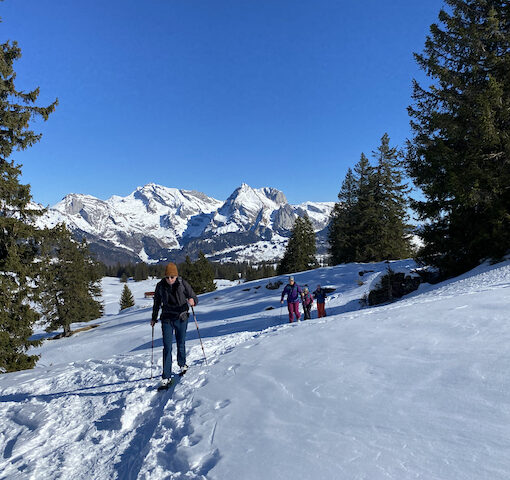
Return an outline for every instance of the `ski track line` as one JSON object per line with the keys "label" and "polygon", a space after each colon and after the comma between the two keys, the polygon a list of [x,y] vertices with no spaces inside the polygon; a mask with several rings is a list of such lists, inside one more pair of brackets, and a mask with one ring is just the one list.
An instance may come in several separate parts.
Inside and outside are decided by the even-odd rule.
{"label": "ski track line", "polygon": [[[208,453],[199,458],[188,459],[184,448],[195,445],[204,439],[194,433],[190,420],[195,409],[199,404],[194,398],[194,391],[207,384],[207,369],[203,362],[203,354],[200,346],[195,345],[188,354],[190,370],[169,392],[162,392],[155,395],[172,396],[156,414],[161,416],[159,422],[153,415],[150,426],[141,425],[141,432],[133,438],[131,445],[125,450],[126,454],[139,451],[140,441],[149,445],[143,450],[143,460],[135,465],[130,473],[126,472],[120,461],[117,465],[117,472],[120,478],[147,480],[164,478],[169,479],[206,479],[205,475],[215,466],[221,457],[220,452],[212,446],[213,433],[209,440],[210,449]],[[208,366],[218,363],[221,356],[233,350],[236,346],[264,335],[273,333],[282,328],[288,328],[287,325],[279,325],[257,332],[241,332],[204,342]]]}
{"label": "ski track line", "polygon": [[[220,452],[212,446],[213,432],[208,453],[199,458],[187,459],[186,448],[203,440],[192,431],[191,416],[198,404],[194,399],[195,390],[206,384],[208,368],[204,365],[201,347],[195,344],[189,351],[190,370],[183,378],[176,377],[176,384],[167,392],[157,392],[154,387],[159,378],[150,380],[150,357],[148,353],[133,355],[122,354],[107,360],[90,360],[61,367],[51,372],[53,376],[20,383],[15,390],[12,386],[4,392],[0,425],[0,479],[44,478],[49,479],[72,478],[76,480],[95,478],[141,479],[204,479],[220,458]],[[289,326],[280,324],[258,332],[241,332],[203,342],[209,365],[213,365],[238,345]]]}
{"label": "ski track line", "polygon": [[[210,448],[208,453],[199,458],[188,458],[185,448],[194,445],[203,440],[200,436],[195,434],[191,424],[191,417],[195,409],[199,404],[194,398],[194,392],[199,388],[207,384],[207,368],[203,363],[203,355],[200,346],[196,345],[192,348],[188,357],[190,361],[190,370],[176,385],[172,395],[172,400],[166,403],[162,411],[161,418],[151,435],[143,463],[137,471],[137,476],[118,478],[126,478],[144,480],[165,478],[166,479],[205,479],[207,474],[217,463],[221,457],[220,453],[212,444],[213,434],[208,440]],[[227,353],[240,344],[258,337],[264,333],[275,331],[275,326],[261,332],[241,332],[222,338],[204,342],[204,346],[209,366],[218,362],[221,356]],[[170,395],[163,391],[162,395]]]}

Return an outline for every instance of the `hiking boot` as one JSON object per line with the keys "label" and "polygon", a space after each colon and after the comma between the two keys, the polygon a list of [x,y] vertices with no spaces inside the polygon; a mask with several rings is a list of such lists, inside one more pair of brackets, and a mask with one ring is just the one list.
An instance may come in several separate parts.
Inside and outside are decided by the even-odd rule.
{"label": "hiking boot", "polygon": [[160,384],[158,388],[160,390],[164,389],[168,389],[172,384],[172,379],[170,378],[166,378],[162,379]]}
{"label": "hiking boot", "polygon": [[187,371],[189,367],[188,366],[186,363],[185,365],[184,365],[180,367],[181,369],[179,373],[180,376],[184,375]]}

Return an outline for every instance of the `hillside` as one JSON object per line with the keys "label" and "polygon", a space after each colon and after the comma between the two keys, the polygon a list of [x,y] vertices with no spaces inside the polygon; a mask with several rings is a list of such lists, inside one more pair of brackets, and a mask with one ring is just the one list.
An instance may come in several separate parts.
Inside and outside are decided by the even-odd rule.
{"label": "hillside", "polygon": [[[142,296],[155,282],[132,284],[137,306],[118,315],[119,283],[105,278],[106,316],[99,320],[100,327],[57,341],[48,341],[38,350],[42,357],[35,370],[1,375],[0,385],[0,478],[147,479],[354,479],[506,479],[510,470],[508,426],[510,419],[510,382],[506,368],[510,361],[510,261],[492,266],[484,265],[463,276],[435,286],[425,286],[397,303],[374,308],[359,308],[359,300],[387,266],[383,264],[355,264],[325,268],[295,275],[297,283],[315,287],[318,282],[336,289],[325,304],[329,317],[299,323],[287,324],[285,308],[279,309],[280,290],[266,290],[267,279],[234,286],[201,296],[196,310],[207,358],[205,365],[193,321],[188,328],[188,373],[167,393],[155,392],[156,377],[151,380],[151,302]],[[161,334],[157,326],[154,377],[160,372]],[[405,270],[415,267],[411,261],[392,262],[392,269]]]}

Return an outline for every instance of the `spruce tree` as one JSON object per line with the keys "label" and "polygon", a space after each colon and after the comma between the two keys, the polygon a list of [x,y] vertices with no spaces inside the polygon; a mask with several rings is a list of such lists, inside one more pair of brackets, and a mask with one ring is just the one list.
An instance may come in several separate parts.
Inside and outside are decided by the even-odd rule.
{"label": "spruce tree", "polygon": [[354,261],[359,262],[371,262],[380,260],[379,243],[380,239],[379,235],[381,230],[382,222],[377,196],[377,176],[367,157],[362,153],[359,161],[356,165],[354,169],[357,181],[357,202],[354,209],[354,215],[355,227],[353,240],[355,248],[355,256]]}
{"label": "spruce tree", "polygon": [[125,284],[121,295],[120,304],[120,309],[121,311],[127,308],[131,307],[135,305],[135,301],[132,293],[127,284]]}
{"label": "spruce tree", "polygon": [[190,283],[190,284],[194,289],[198,281],[196,270],[194,264],[191,260],[189,256],[187,255],[184,262],[178,265],[178,269],[179,275]]}
{"label": "spruce tree", "polygon": [[403,164],[398,148],[389,146],[390,138],[386,132],[381,139],[381,144],[373,154],[376,164],[375,170],[376,174],[376,183],[375,201],[377,206],[379,223],[378,248],[378,260],[385,260],[407,258],[411,253],[410,239],[411,229],[407,212],[409,191],[407,186],[403,181]]}
{"label": "spruce tree", "polygon": [[197,280],[196,288],[194,285],[193,288],[196,294],[200,294],[216,290],[216,286],[214,280],[214,270],[211,264],[205,256],[203,252],[200,252],[197,260],[194,264],[194,269],[196,273]]}
{"label": "spruce tree", "polygon": [[316,256],[316,241],[314,229],[309,217],[307,215],[296,218],[292,232],[283,257],[278,265],[277,269],[278,275],[308,270],[313,269],[318,267]]}
{"label": "spruce tree", "polygon": [[41,311],[47,323],[46,331],[54,331],[62,327],[64,336],[71,336],[71,323],[86,322],[100,317],[103,312],[103,307],[97,299],[101,293],[99,270],[90,255],[86,241],[76,242],[64,225],[58,225],[50,233],[44,245],[44,260],[45,266],[41,275]]}
{"label": "spruce tree", "polygon": [[331,216],[328,236],[332,264],[355,262],[370,262],[407,257],[410,253],[409,238],[410,230],[407,224],[407,186],[402,183],[402,166],[397,148],[389,146],[389,136],[385,133],[374,156],[377,162],[375,167],[371,165],[367,157],[362,153],[359,161],[354,168],[354,172],[349,169],[344,180]]}
{"label": "spruce tree", "polygon": [[354,172],[349,168],[338,196],[339,202],[335,205],[331,217],[329,236],[331,260],[333,264],[355,262],[366,262],[378,260],[378,236],[381,226],[380,212],[378,210],[376,202],[376,178],[374,170],[365,154],[362,153],[358,162],[354,168]]}
{"label": "spruce tree", "polygon": [[57,101],[46,107],[35,106],[39,93],[38,88],[27,93],[17,90],[14,83],[15,77],[14,62],[21,57],[21,51],[16,42],[7,42],[0,45],[0,299],[0,372],[8,372],[33,367],[37,359],[36,355],[27,355],[27,350],[38,343],[30,339],[39,315],[31,306],[34,299],[34,282],[39,268],[35,260],[39,246],[40,236],[32,222],[37,213],[29,207],[31,199],[30,186],[20,184],[21,167],[10,158],[14,150],[24,150],[38,142],[42,136],[29,129],[30,122],[38,117],[46,120],[55,108]]}
{"label": "spruce tree", "polygon": [[336,203],[331,214],[331,218],[329,226],[328,239],[330,246],[331,263],[335,265],[354,261],[356,254],[356,245],[355,236],[356,230],[355,209],[357,202],[357,184],[351,168],[349,168],[342,184],[341,189],[338,195],[339,202]]}
{"label": "spruce tree", "polygon": [[149,273],[148,265],[143,262],[136,264],[134,270],[134,281],[136,282],[148,279]]}
{"label": "spruce tree", "polygon": [[423,53],[415,55],[416,61],[433,81],[427,89],[415,81],[413,87],[413,105],[408,108],[415,137],[409,145],[408,162],[409,175],[423,192],[425,199],[415,201],[413,206],[424,225],[420,233],[425,243],[419,259],[437,266],[444,276],[456,275],[475,266],[484,258],[499,258],[508,251],[510,242],[510,120],[510,9],[508,1],[496,0],[444,0],[450,8],[439,12],[439,23],[431,25]]}

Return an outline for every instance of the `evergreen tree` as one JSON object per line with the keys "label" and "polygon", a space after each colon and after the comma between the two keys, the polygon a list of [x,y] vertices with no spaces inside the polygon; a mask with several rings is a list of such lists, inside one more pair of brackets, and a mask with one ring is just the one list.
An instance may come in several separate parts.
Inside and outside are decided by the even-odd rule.
{"label": "evergreen tree", "polygon": [[140,262],[142,263],[137,263],[134,268],[134,278],[135,282],[136,282],[148,279],[149,273],[149,269],[146,263]]}
{"label": "evergreen tree", "polygon": [[185,279],[192,287],[196,294],[200,294],[216,290],[216,286],[214,281],[215,275],[215,269],[205,256],[203,252],[199,252],[199,257],[196,262],[192,262],[189,256],[186,256],[185,262],[179,264],[178,267],[179,275]]}
{"label": "evergreen tree", "polygon": [[256,267],[250,267],[246,272],[245,277],[246,281],[251,281],[260,279],[264,278],[268,278],[276,275],[276,270],[273,264],[268,264],[267,262],[263,262]]}
{"label": "evergreen tree", "polygon": [[187,255],[184,262],[178,265],[178,271],[180,276],[187,280],[190,285],[194,288],[198,283],[197,273],[194,264],[191,260],[189,256]]}
{"label": "evergreen tree", "polygon": [[401,156],[396,147],[390,147],[388,134],[386,132],[381,139],[381,144],[373,155],[377,162],[376,169],[376,186],[375,201],[377,206],[379,223],[378,248],[378,260],[385,260],[406,258],[411,255],[411,249],[410,240],[411,228],[408,224],[409,219],[407,212],[409,191],[407,185],[403,183],[403,164]]}
{"label": "evergreen tree", "polygon": [[499,258],[508,251],[510,243],[510,122],[510,8],[507,0],[444,0],[450,11],[442,9],[439,14],[439,23],[431,25],[423,53],[415,55],[416,61],[434,82],[429,88],[423,88],[415,81],[413,87],[413,105],[408,108],[415,137],[409,145],[408,171],[415,184],[423,191],[425,200],[412,202],[419,217],[425,224],[420,233],[426,245],[419,257],[424,261],[436,265],[445,276],[456,275],[473,267],[485,258]]}
{"label": "evergreen tree", "polygon": [[101,317],[103,310],[102,304],[96,299],[101,293],[99,270],[96,263],[91,259],[85,240],[80,243],[76,242],[64,225],[58,225],[51,232],[44,244],[45,266],[41,275],[41,311],[47,323],[46,331],[54,331],[62,327],[64,336],[71,336],[71,323],[85,322]]}
{"label": "evergreen tree", "polygon": [[363,153],[353,171],[349,168],[338,196],[339,201],[332,211],[328,237],[330,248],[331,261],[333,264],[354,262],[370,262],[391,259],[405,258],[410,254],[409,233],[406,210],[407,202],[407,186],[402,183],[402,167],[397,149],[389,146],[389,136],[385,133],[374,156],[378,163],[374,168]]}
{"label": "evergreen tree", "polygon": [[309,270],[319,267],[316,260],[316,241],[314,229],[309,217],[306,215],[297,218],[294,224],[291,236],[287,245],[286,250],[282,259],[278,265],[277,269],[278,275]]}
{"label": "evergreen tree", "polygon": [[366,155],[362,153],[358,162],[354,168],[354,172],[349,168],[338,196],[340,202],[335,205],[331,218],[329,235],[331,259],[333,264],[355,262],[368,262],[378,260],[378,236],[381,226],[381,221],[376,201],[376,183],[377,179]]}
{"label": "evergreen tree", "polygon": [[356,223],[353,240],[355,247],[355,256],[354,261],[359,262],[371,262],[380,260],[379,244],[382,221],[377,197],[378,180],[374,170],[366,156],[362,153],[360,160],[356,165],[354,169],[357,180],[357,202],[354,209],[354,219]]}
{"label": "evergreen tree", "polygon": [[120,301],[120,309],[121,311],[127,308],[131,307],[135,305],[135,301],[132,293],[127,284],[125,284],[122,293]]}
{"label": "evergreen tree", "polygon": [[35,261],[40,237],[32,222],[37,213],[28,207],[31,200],[30,185],[20,185],[21,167],[9,158],[14,150],[24,150],[40,140],[41,135],[29,129],[30,122],[38,117],[46,120],[56,106],[56,101],[47,107],[34,106],[39,94],[39,88],[27,93],[17,90],[14,85],[15,73],[13,64],[22,54],[16,42],[7,42],[0,45],[0,299],[0,372],[8,372],[33,367],[37,359],[36,355],[26,355],[27,350],[38,342],[30,340],[34,325],[40,316],[32,307],[30,302],[35,299],[33,282],[39,270]]}
{"label": "evergreen tree", "polygon": [[334,265],[351,262],[356,258],[356,241],[355,239],[356,229],[355,208],[357,204],[357,183],[351,168],[349,168],[338,196],[339,202],[336,203],[332,211],[328,234],[328,239],[330,246],[331,263]]}
{"label": "evergreen tree", "polygon": [[196,286],[193,284],[193,288],[196,294],[199,294],[209,292],[216,290],[216,286],[214,280],[214,270],[210,262],[208,261],[203,252],[200,252],[198,260],[195,262],[194,267],[196,274],[197,281]]}

